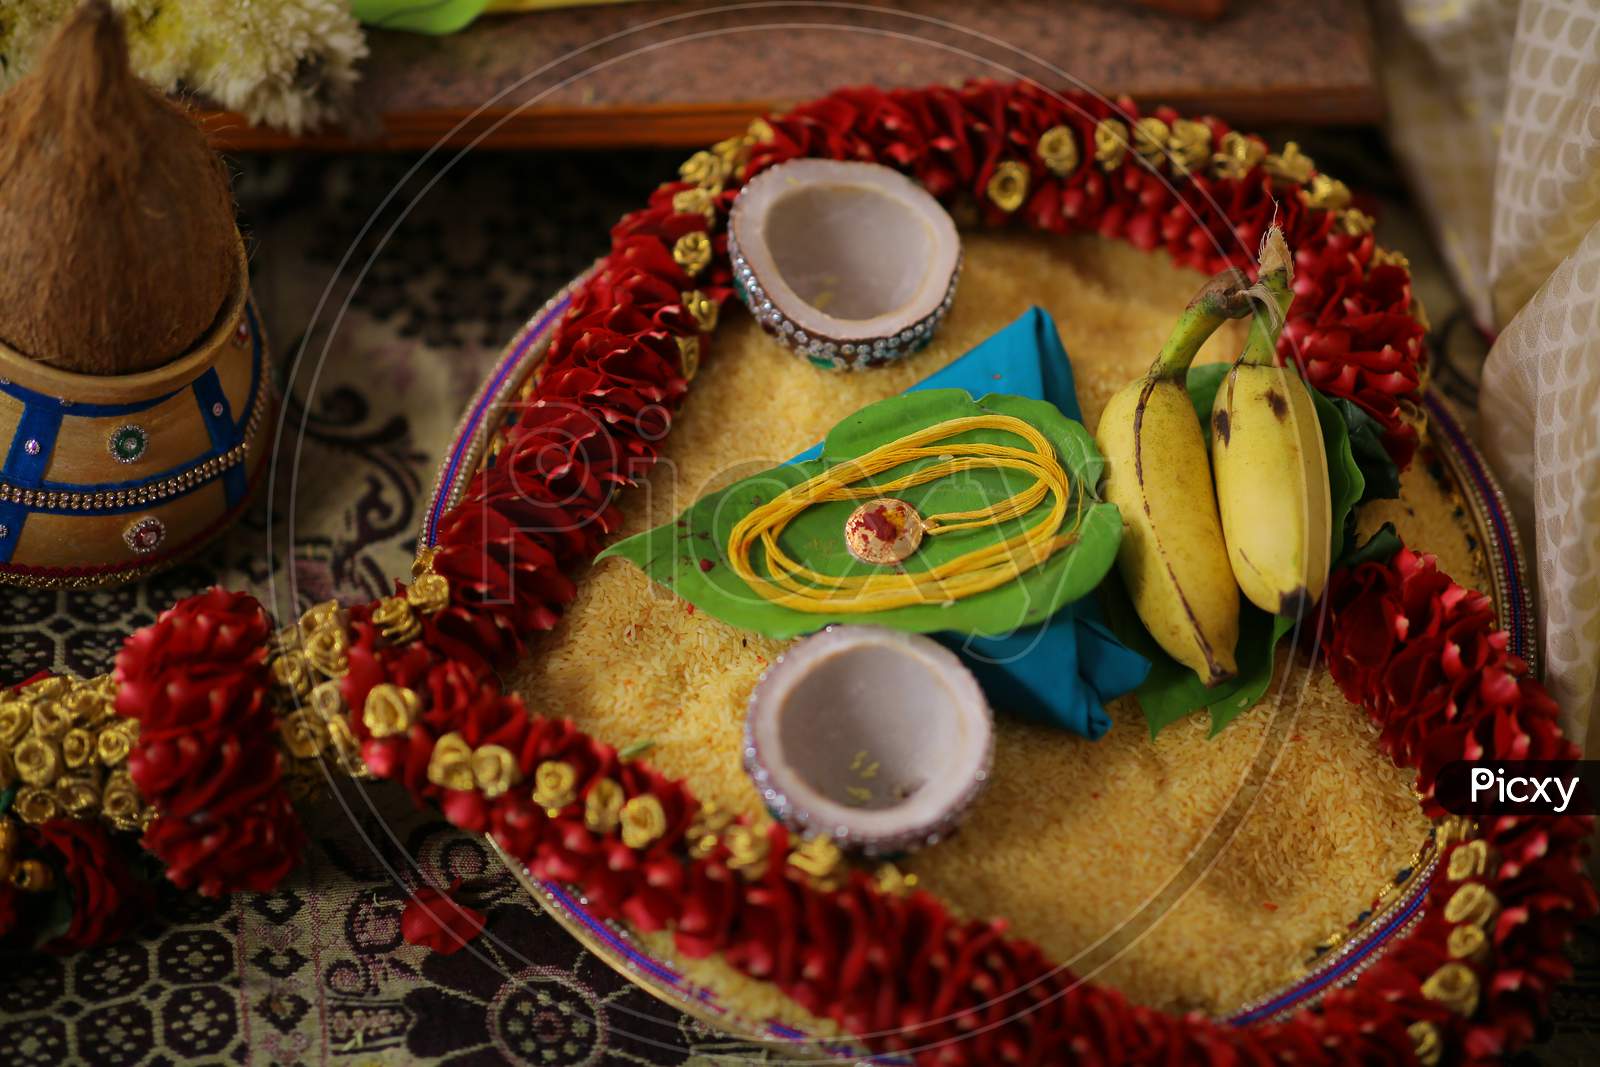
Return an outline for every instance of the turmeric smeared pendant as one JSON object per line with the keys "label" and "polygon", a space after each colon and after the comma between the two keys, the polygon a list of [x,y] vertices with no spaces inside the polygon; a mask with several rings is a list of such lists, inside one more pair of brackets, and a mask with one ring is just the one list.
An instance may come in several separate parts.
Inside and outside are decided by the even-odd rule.
{"label": "turmeric smeared pendant", "polygon": [[890,565],[902,562],[918,550],[925,532],[925,523],[915,508],[901,500],[885,497],[868,501],[854,510],[844,525],[844,537],[849,551],[857,559],[867,564]]}

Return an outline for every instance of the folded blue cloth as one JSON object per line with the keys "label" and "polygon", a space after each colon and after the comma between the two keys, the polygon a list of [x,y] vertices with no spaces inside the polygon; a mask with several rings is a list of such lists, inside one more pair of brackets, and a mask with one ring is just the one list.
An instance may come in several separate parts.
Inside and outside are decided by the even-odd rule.
{"label": "folded blue cloth", "polygon": [[[1148,674],[1149,661],[1122,645],[1104,625],[1098,603],[1090,597],[1065,607],[1044,624],[1019,630],[1006,637],[974,637],[958,633],[941,634],[936,637],[961,655],[992,702],[1028,720],[1063,727],[1093,740],[1102,736],[1111,725],[1103,703],[1136,688]],[[1069,361],[1050,314],[1036,306],[960,358],[908,390],[961,388],[976,398],[988,393],[1003,393],[1050,401],[1071,419],[1082,420]],[[821,442],[789,462],[818,458]]]}

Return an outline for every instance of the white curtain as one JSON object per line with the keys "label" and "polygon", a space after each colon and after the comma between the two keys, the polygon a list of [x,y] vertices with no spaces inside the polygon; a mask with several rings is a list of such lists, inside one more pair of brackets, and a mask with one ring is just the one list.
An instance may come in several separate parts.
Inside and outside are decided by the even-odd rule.
{"label": "white curtain", "polygon": [[1586,0],[1383,0],[1377,12],[1380,57],[1390,111],[1391,139],[1433,226],[1446,261],[1480,326],[1497,335],[1484,368],[1479,403],[1482,444],[1506,489],[1537,571],[1539,621],[1545,682],[1562,709],[1568,734],[1594,754],[1600,753],[1598,676],[1600,672],[1600,1]]}

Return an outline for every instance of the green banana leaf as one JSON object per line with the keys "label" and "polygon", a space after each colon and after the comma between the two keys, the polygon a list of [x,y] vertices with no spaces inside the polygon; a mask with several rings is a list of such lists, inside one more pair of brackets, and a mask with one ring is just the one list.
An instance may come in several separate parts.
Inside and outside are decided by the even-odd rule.
{"label": "green banana leaf", "polygon": [[[779,638],[796,637],[837,621],[875,624],[916,632],[954,631],[983,636],[1004,636],[1019,627],[1038,624],[1097,587],[1113,565],[1123,526],[1117,508],[1094,495],[1105,464],[1089,432],[1048,402],[992,393],[976,401],[962,389],[914,391],[870,405],[837,424],[825,439],[821,459],[775,467],[700,499],[676,520],[621,541],[599,556],[626,558],[699,609],[735,626]],[[930,425],[987,412],[1021,418],[1043,432],[1074,481],[1086,487],[1077,543],[1001,587],[947,604],[913,606],[860,614],[830,615],[799,612],[764,599],[733,573],[725,554],[732,528],[755,507],[828,468]],[[790,523],[779,540],[789,555],[821,573],[858,576],[875,570],[849,556],[842,537],[844,522],[857,504],[845,501],[813,505]],[[996,469],[953,475],[895,494],[928,516],[990,505],[1027,487],[1033,479],[1021,472]],[[922,571],[986,544],[1001,541],[1043,520],[1042,507],[1031,513],[982,530],[958,531],[927,538],[904,567]],[[951,440],[1019,444],[1014,434],[980,429]],[[915,469],[908,463],[877,478],[881,482]],[[759,546],[751,558],[758,571],[767,571]]]}
{"label": "green banana leaf", "polygon": [[[1296,619],[1266,613],[1241,597],[1240,634],[1236,650],[1238,673],[1230,681],[1208,689],[1191,670],[1169,657],[1146,632],[1119,577],[1106,583],[1102,598],[1113,631],[1124,644],[1151,660],[1151,670],[1135,694],[1153,737],[1168,725],[1203,707],[1209,709],[1212,737],[1261,699],[1272,682],[1276,646],[1298,624]],[[1341,409],[1315,389],[1310,389],[1328,457],[1332,527],[1330,559],[1338,561],[1343,553],[1354,508],[1363,496],[1366,481],[1353,453],[1350,437]],[[1208,425],[1215,397],[1229,364],[1210,364],[1191,368],[1185,383],[1203,427]],[[1306,618],[1306,641],[1316,620]]]}
{"label": "green banana leaf", "polygon": [[1338,563],[1355,528],[1355,508],[1366,496],[1366,478],[1352,450],[1352,443],[1345,419],[1339,408],[1318,390],[1309,389],[1316,408],[1323,437],[1329,470],[1332,527],[1332,537],[1329,557],[1331,566]]}
{"label": "green banana leaf", "polygon": [[1365,503],[1373,499],[1394,499],[1400,495],[1399,470],[1382,441],[1383,428],[1371,415],[1347,398],[1339,398],[1331,401],[1343,418],[1353,457],[1363,475],[1365,487],[1360,503]]}
{"label": "green banana leaf", "polygon": [[1212,737],[1260,700],[1272,682],[1275,649],[1280,639],[1294,628],[1296,620],[1267,614],[1241,598],[1240,631],[1236,652],[1238,674],[1229,681],[1212,688],[1206,687],[1191,669],[1173,660],[1153,639],[1140,621],[1119,574],[1104,584],[1102,598],[1109,625],[1119,640],[1152,663],[1145,681],[1134,691],[1152,737],[1169,725],[1204,707],[1209,710]]}
{"label": "green banana leaf", "polygon": [[1384,522],[1365,543],[1352,546],[1340,564],[1341,567],[1352,568],[1368,562],[1387,563],[1403,545],[1392,522]]}

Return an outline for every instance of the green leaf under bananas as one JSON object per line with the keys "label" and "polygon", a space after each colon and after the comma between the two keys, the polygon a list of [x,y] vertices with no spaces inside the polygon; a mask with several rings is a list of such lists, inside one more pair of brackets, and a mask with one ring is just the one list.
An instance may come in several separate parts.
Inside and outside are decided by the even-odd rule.
{"label": "green leaf under bananas", "polygon": [[1355,532],[1355,508],[1365,497],[1365,476],[1354,455],[1345,420],[1337,407],[1317,389],[1310,389],[1322,432],[1329,470],[1332,534],[1329,559],[1336,562],[1340,559],[1348,540]]}
{"label": "green leaf under bananas", "polygon": [[[674,521],[621,541],[600,555],[627,559],[701,610],[738,627],[782,639],[812,632],[833,621],[872,623],[915,632],[954,631],[991,637],[1041,622],[1100,584],[1114,562],[1123,524],[1116,507],[1093,496],[1105,464],[1090,434],[1049,402],[993,393],[976,401],[962,389],[913,391],[870,405],[837,424],[827,436],[820,459],[778,466],[701,498]],[[857,457],[919,429],[957,418],[988,413],[1010,415],[1027,421],[1046,435],[1073,481],[1087,487],[1077,543],[1001,587],[945,605],[922,605],[847,615],[806,614],[764,599],[733,573],[725,554],[732,527],[755,507],[837,463]],[[847,553],[841,530],[855,503],[843,501],[813,505],[790,523],[779,541],[791,555],[818,572],[837,575],[865,573],[867,569]],[[943,478],[896,494],[926,515],[966,510],[992,504],[1025,488],[1032,480],[1022,472],[994,469]],[[929,537],[905,565],[910,569],[927,569],[982,545],[1002,540],[1042,520],[1041,508],[988,529]],[[1005,431],[979,430],[952,439],[1017,444],[1019,439]],[[913,468],[909,463],[892,471],[895,476]],[[754,565],[765,570],[759,552]]]}
{"label": "green leaf under bananas", "polygon": [[[1209,709],[1212,737],[1260,700],[1272,682],[1276,646],[1299,623],[1293,618],[1270,615],[1241,598],[1240,633],[1236,651],[1238,672],[1232,680],[1208,689],[1191,670],[1167,656],[1145,630],[1119,577],[1104,584],[1103,599],[1112,628],[1122,642],[1149,659],[1152,665],[1145,682],[1135,692],[1153,737],[1168,725],[1201,708]],[[1344,415],[1335,403],[1311,388],[1328,459],[1332,524],[1331,559],[1339,560],[1353,521],[1354,507],[1364,497],[1365,477],[1355,457]],[[1208,427],[1215,396],[1231,365],[1222,363],[1192,367],[1185,382],[1202,427]]]}
{"label": "green leaf under bananas", "polygon": [[1139,620],[1119,573],[1102,586],[1102,602],[1111,630],[1126,646],[1150,660],[1150,671],[1134,693],[1153,738],[1165,727],[1204,707],[1210,711],[1212,737],[1260,699],[1272,681],[1274,652],[1280,638],[1295,627],[1295,620],[1280,616],[1271,616],[1247,603],[1242,604],[1236,657],[1238,672],[1232,680],[1208,689],[1190,668],[1176,662],[1161,649]]}
{"label": "green leaf under bananas", "polygon": [[1352,453],[1365,481],[1365,490],[1359,502],[1364,503],[1374,499],[1394,499],[1400,495],[1399,470],[1382,441],[1382,426],[1371,415],[1347,398],[1337,398],[1330,401],[1343,418]]}
{"label": "green leaf under bananas", "polygon": [[1365,543],[1352,546],[1339,565],[1345,568],[1353,568],[1367,562],[1387,563],[1401,547],[1402,543],[1393,524],[1385,521],[1371,536]]}

